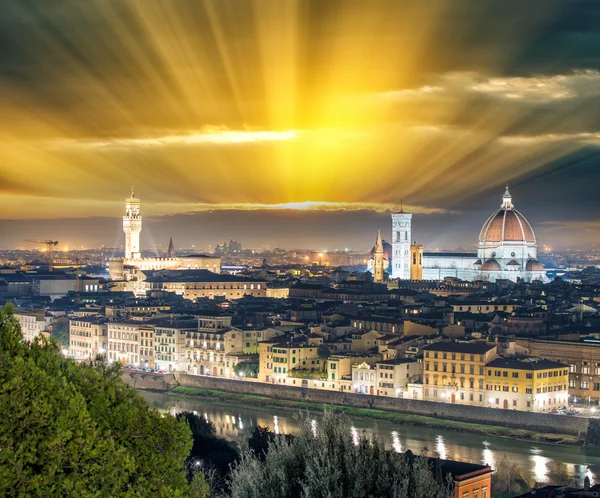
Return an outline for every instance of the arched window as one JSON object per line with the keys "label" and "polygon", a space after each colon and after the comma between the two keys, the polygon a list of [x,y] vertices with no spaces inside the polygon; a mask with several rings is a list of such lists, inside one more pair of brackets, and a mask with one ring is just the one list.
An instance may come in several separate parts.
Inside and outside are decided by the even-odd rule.
{"label": "arched window", "polygon": [[460,380],[460,387],[463,388],[464,388],[465,380],[466,379],[462,378]]}

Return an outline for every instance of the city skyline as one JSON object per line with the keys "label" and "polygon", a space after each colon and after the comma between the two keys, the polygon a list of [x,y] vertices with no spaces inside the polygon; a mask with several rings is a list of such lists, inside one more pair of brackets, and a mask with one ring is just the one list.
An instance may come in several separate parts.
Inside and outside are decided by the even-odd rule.
{"label": "city skyline", "polygon": [[77,5],[39,4],[27,9],[15,2],[6,6],[0,25],[2,43],[0,65],[3,161],[0,165],[0,247],[17,247],[27,238],[52,238],[73,246],[120,246],[123,202],[132,183],[142,200],[147,229],[141,239],[145,247],[174,238],[177,245],[209,246],[234,237],[250,246],[273,245],[323,248],[370,247],[379,224],[386,239],[388,214],[403,205],[415,215],[415,238],[428,249],[473,246],[485,217],[497,206],[498,194],[508,182],[522,212],[530,219],[540,243],[559,248],[600,244],[600,201],[595,193],[600,180],[597,105],[599,100],[600,62],[596,29],[600,8],[592,2],[578,2],[576,9],[557,3],[539,2],[539,10],[516,2],[436,2],[426,5],[380,1],[366,7],[363,2],[236,2],[236,10],[217,3],[180,2],[176,5],[128,0]]}

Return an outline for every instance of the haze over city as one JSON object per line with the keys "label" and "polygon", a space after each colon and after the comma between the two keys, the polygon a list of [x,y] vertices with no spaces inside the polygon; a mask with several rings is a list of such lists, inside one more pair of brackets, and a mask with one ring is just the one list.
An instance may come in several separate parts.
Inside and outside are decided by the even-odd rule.
{"label": "haze over city", "polygon": [[600,242],[598,103],[600,95],[599,9],[595,2],[396,2],[331,1],[325,2],[165,2],[111,1],[3,2],[0,23],[0,98],[2,159],[0,166],[0,248],[20,247],[24,238],[54,238],[73,247],[120,244],[124,200],[134,184],[145,218],[144,245],[165,244],[172,235],[177,245],[207,247],[235,237],[247,246],[279,245],[322,249],[371,247],[378,224],[389,239],[389,213],[403,207],[415,215],[414,237],[429,249],[475,246],[481,224],[497,206],[505,184],[510,184],[517,208],[528,215],[539,243],[556,247],[590,247]]}

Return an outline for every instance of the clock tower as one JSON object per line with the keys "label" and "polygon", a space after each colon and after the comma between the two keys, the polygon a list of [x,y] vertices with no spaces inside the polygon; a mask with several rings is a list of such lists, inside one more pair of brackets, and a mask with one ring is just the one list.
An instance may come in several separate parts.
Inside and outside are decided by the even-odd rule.
{"label": "clock tower", "polygon": [[410,276],[411,231],[412,214],[405,213],[402,208],[401,211],[396,213],[392,213],[392,265],[391,278],[409,280]]}

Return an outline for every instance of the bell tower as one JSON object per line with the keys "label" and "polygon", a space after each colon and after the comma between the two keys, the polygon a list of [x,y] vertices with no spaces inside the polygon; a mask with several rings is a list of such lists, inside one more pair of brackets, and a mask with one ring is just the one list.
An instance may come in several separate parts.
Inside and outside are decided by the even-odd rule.
{"label": "bell tower", "polygon": [[136,198],[132,187],[130,197],[126,199],[126,213],[123,217],[123,228],[125,235],[125,259],[140,259],[140,234],[142,227],[142,218],[140,214],[140,200]]}
{"label": "bell tower", "polygon": [[378,229],[375,247],[374,256],[373,279],[375,283],[384,283],[384,273],[383,269],[384,263],[384,251],[383,244],[379,227]]}
{"label": "bell tower", "polygon": [[410,279],[411,237],[411,232],[412,214],[404,212],[402,206],[400,212],[392,213],[392,246],[393,250],[392,259],[392,267],[391,278],[407,280]]}

